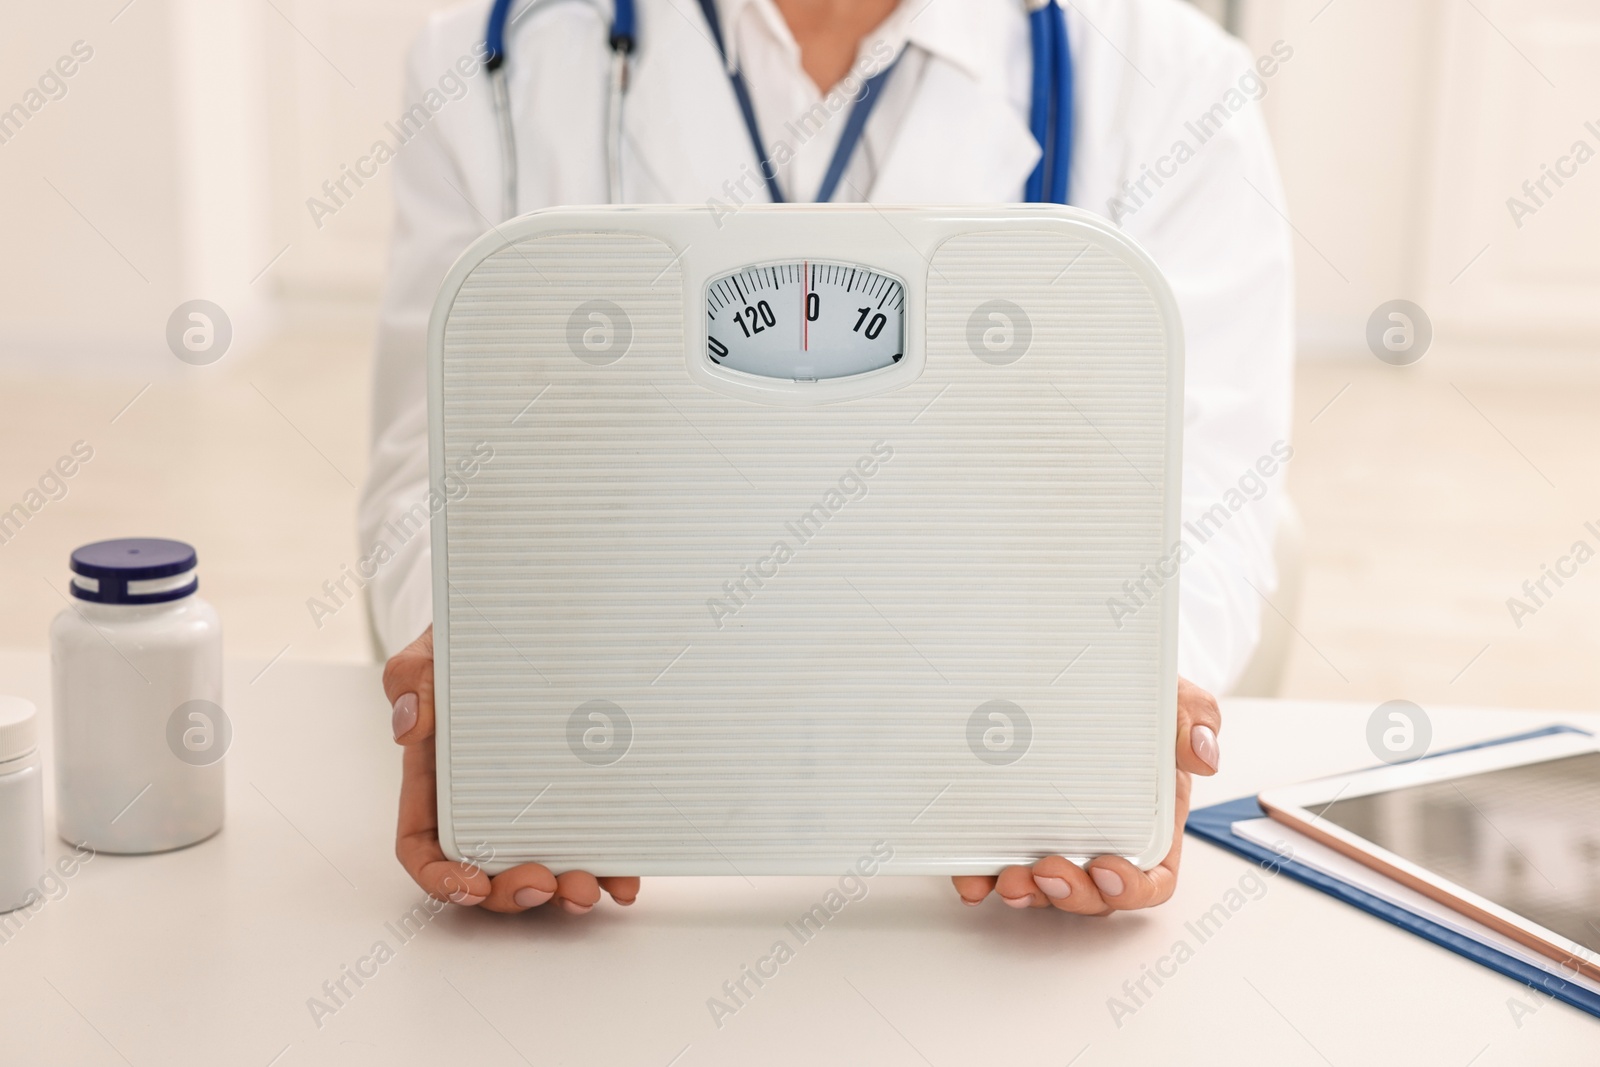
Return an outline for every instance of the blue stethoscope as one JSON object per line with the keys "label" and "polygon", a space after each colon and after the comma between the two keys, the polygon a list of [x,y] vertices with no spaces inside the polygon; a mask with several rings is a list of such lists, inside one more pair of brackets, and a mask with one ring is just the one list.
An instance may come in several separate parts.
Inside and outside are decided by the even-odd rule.
{"label": "blue stethoscope", "polygon": [[[1073,76],[1064,12],[1057,0],[1025,0],[1029,22],[1032,57],[1030,128],[1042,151],[1040,162],[1025,182],[1025,201],[1066,204],[1073,129]],[[486,58],[501,144],[504,209],[507,219],[517,213],[515,134],[504,68],[506,53],[505,35],[514,0],[494,0],[486,33]],[[611,91],[607,109],[607,166],[609,202],[621,202],[621,156],[622,106],[628,86],[629,58],[636,44],[635,0],[614,0],[609,39],[612,56]],[[900,57],[864,83],[852,107],[815,202],[829,203],[861,138],[870,114]],[[771,199],[775,203],[787,202],[767,152],[742,71],[731,67],[728,76]],[[726,46],[714,0],[698,0],[726,69]],[[534,0],[518,17],[549,4],[561,0]]]}

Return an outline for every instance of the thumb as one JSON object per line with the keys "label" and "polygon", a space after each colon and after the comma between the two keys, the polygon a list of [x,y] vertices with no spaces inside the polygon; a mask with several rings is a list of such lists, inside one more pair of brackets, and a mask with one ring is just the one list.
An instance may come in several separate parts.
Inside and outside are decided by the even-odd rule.
{"label": "thumb", "polygon": [[412,745],[431,738],[434,732],[434,684],[433,635],[431,625],[418,638],[388,660],[383,671],[383,688],[392,705],[392,726],[396,742],[405,745]]}
{"label": "thumb", "polygon": [[1185,679],[1180,678],[1177,695],[1177,765],[1180,770],[1204,776],[1215,774],[1218,768],[1220,752],[1218,737],[1222,727],[1221,716],[1217,702],[1211,694]]}

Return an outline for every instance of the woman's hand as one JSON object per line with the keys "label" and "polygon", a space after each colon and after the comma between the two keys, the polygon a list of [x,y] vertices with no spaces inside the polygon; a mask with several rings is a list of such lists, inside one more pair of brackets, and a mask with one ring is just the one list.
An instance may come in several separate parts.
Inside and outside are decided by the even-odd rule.
{"label": "woman's hand", "polygon": [[1018,908],[1052,907],[1077,914],[1098,915],[1159,905],[1170,898],[1175,888],[1189,803],[1191,773],[1208,776],[1216,772],[1219,758],[1220,711],[1212,695],[1181,678],[1177,690],[1176,826],[1170,850],[1159,865],[1145,873],[1121,857],[1098,857],[1082,868],[1057,855],[1048,856],[1029,867],[1011,866],[997,876],[956,876],[951,880],[965,904],[977,905],[994,889],[1008,905]]}
{"label": "woman's hand", "polygon": [[571,914],[585,914],[595,906],[603,888],[618,904],[633,904],[639,890],[638,877],[598,879],[584,871],[569,871],[557,876],[541,864],[521,864],[492,877],[470,863],[447,860],[438,837],[434,728],[435,724],[433,638],[431,625],[418,639],[387,661],[383,677],[384,690],[393,707],[392,724],[396,742],[405,746],[395,855],[416,883],[435,899],[502,912],[519,912],[554,901]]}

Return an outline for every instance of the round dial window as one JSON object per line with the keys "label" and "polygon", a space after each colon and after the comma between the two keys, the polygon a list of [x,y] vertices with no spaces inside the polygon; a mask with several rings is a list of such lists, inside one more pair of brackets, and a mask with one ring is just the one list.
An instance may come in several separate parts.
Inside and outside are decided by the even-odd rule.
{"label": "round dial window", "polygon": [[798,381],[823,380],[870,372],[897,363],[904,354],[905,284],[898,278],[859,264],[811,261],[788,261],[749,267],[711,280],[706,292],[707,357],[713,364],[745,373]]}

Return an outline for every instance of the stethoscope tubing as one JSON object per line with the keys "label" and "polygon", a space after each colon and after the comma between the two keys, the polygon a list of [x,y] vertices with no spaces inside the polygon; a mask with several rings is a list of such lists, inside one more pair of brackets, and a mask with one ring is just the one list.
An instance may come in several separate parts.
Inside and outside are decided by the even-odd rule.
{"label": "stethoscope tubing", "polygon": [[[1025,201],[1066,204],[1073,132],[1073,69],[1064,14],[1058,0],[1027,0],[1032,61],[1029,127],[1041,150],[1040,160],[1025,182]],[[517,214],[517,166],[514,124],[505,73],[506,33],[515,0],[494,0],[485,36],[486,58],[502,156],[502,209],[507,219]],[[618,204],[622,198],[620,166],[623,104],[628,85],[630,57],[637,39],[635,0],[614,0],[608,41],[613,52],[610,97],[607,106],[607,181],[609,201]],[[837,151],[825,175],[817,202],[830,201],[886,80],[899,60],[867,81],[852,108]],[[730,82],[772,202],[786,202],[762,141],[747,83],[737,68],[729,70]],[[722,28],[712,0],[699,0],[719,54],[726,56]],[[534,0],[517,17],[551,4],[570,0]]]}

